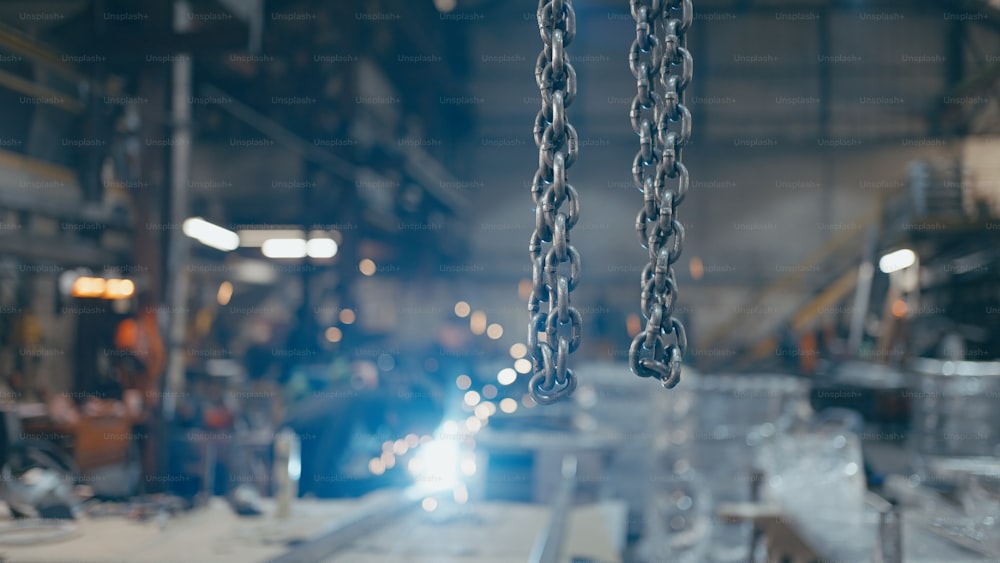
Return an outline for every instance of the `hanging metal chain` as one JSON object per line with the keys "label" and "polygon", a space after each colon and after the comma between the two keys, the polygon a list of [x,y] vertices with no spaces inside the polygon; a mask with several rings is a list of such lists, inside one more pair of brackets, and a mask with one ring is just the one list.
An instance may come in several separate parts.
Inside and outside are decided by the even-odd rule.
{"label": "hanging metal chain", "polygon": [[[576,34],[576,17],[571,0],[539,0],[537,17],[540,33],[544,46],[535,64],[535,76],[543,102],[534,124],[534,140],[539,149],[539,164],[532,183],[531,192],[535,207],[535,227],[529,243],[529,253],[533,268],[529,309],[530,317],[527,346],[533,362],[533,374],[529,383],[529,393],[538,404],[549,404],[572,393],[578,383],[568,365],[568,357],[580,346],[583,321],[579,311],[570,305],[570,294],[578,283],[581,270],[580,255],[570,243],[569,232],[579,219],[579,201],[577,192],[567,181],[567,172],[578,156],[579,139],[565,112],[577,94],[577,76],[565,50]],[[548,311],[541,311],[541,303],[548,303]]]}
{"label": "hanging metal chain", "polygon": [[[682,148],[689,143],[691,132],[691,115],[684,103],[684,93],[692,78],[693,66],[692,58],[686,47],[686,33],[693,19],[692,0],[630,0],[630,11],[636,23],[636,37],[629,52],[629,66],[636,80],[637,92],[630,110],[631,125],[640,139],[640,148],[633,162],[632,172],[635,185],[643,194],[643,205],[636,218],[636,228],[640,244],[649,251],[649,262],[641,273],[641,309],[646,322],[645,329],[635,336],[628,351],[631,371],[641,377],[656,377],[667,388],[673,388],[680,380],[682,359],[687,346],[685,328],[673,314],[678,295],[673,268],[683,250],[684,230],[677,216],[677,207],[683,200],[689,188],[689,174],[681,159]],[[660,85],[664,94],[657,92]]]}

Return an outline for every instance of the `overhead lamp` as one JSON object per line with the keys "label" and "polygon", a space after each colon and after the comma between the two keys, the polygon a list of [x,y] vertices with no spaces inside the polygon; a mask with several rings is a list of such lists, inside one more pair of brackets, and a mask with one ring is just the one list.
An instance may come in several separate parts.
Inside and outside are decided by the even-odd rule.
{"label": "overhead lamp", "polygon": [[83,298],[98,298],[103,296],[106,286],[106,280],[99,277],[81,276],[76,278],[72,285],[70,294],[74,297]]}
{"label": "overhead lamp", "polygon": [[318,259],[326,259],[334,257],[338,251],[338,246],[335,240],[328,237],[311,239],[307,241],[302,238],[295,237],[291,238],[271,238],[264,241],[260,245],[262,253],[269,258],[302,258],[306,256]]}
{"label": "overhead lamp", "polygon": [[102,296],[105,299],[113,300],[120,299],[126,299],[132,296],[135,290],[135,285],[130,279],[108,279],[105,284],[105,290]]}
{"label": "overhead lamp", "polygon": [[332,258],[337,254],[338,248],[336,241],[331,238],[311,238],[306,244],[306,252],[309,257],[318,259],[325,258]]}
{"label": "overhead lamp", "polygon": [[241,246],[249,248],[252,247],[261,247],[265,241],[272,239],[298,239],[305,238],[305,232],[299,229],[245,229],[238,231]]}
{"label": "overhead lamp", "polygon": [[906,268],[913,265],[916,261],[916,255],[914,251],[909,249],[901,249],[882,256],[879,262],[879,267],[882,272],[889,274]]}
{"label": "overhead lamp", "polygon": [[307,244],[305,240],[300,238],[286,239],[277,238],[264,241],[261,247],[262,254],[269,258],[304,258],[307,254]]}
{"label": "overhead lamp", "polygon": [[135,292],[135,285],[132,280],[115,278],[111,279],[89,276],[79,276],[72,283],[70,290],[70,295],[79,298],[100,298],[111,300],[127,299],[133,296]]}
{"label": "overhead lamp", "polygon": [[198,241],[207,246],[223,251],[232,251],[239,247],[240,243],[240,238],[238,234],[222,227],[209,222],[200,217],[193,217],[185,220],[182,226],[182,230],[185,235]]}

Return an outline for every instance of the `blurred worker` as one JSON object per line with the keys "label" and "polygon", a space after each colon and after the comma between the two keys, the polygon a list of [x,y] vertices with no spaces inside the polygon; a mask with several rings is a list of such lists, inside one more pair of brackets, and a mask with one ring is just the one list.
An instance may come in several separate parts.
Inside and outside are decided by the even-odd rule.
{"label": "blurred worker", "polygon": [[[134,411],[137,407],[144,415],[148,415],[156,405],[155,398],[159,396],[159,382],[166,365],[166,354],[157,321],[155,309],[149,301],[149,296],[144,293],[139,296],[139,307],[136,315],[122,320],[118,325],[115,336],[115,346],[122,354],[123,361],[120,365],[119,376],[124,399],[130,410]],[[137,399],[141,404],[136,405]]]}
{"label": "blurred worker", "polygon": [[273,335],[273,329],[266,321],[258,320],[250,328],[250,343],[245,352],[244,359],[247,377],[247,398],[243,405],[250,427],[256,429],[260,428],[273,429],[285,418],[285,406],[278,382],[281,366],[275,361]]}
{"label": "blurred worker", "polygon": [[121,362],[118,367],[119,379],[125,411],[133,423],[136,436],[140,437],[138,447],[141,455],[144,472],[148,474],[156,471],[157,461],[157,452],[151,440],[144,438],[154,431],[150,422],[159,405],[160,381],[166,367],[166,352],[157,321],[157,310],[149,293],[144,291],[139,293],[137,300],[137,312],[134,317],[127,318],[120,322],[115,333],[115,346],[121,354]]}
{"label": "blurred worker", "polygon": [[352,496],[364,492],[353,487],[357,480],[350,477],[345,467],[347,454],[353,442],[360,436],[377,434],[386,417],[386,400],[378,393],[379,379],[377,367],[371,362],[358,360],[352,364],[352,375],[350,381],[342,381],[323,390],[314,391],[290,408],[284,426],[292,428],[301,440],[302,471],[299,486],[300,494],[314,494],[318,496]]}

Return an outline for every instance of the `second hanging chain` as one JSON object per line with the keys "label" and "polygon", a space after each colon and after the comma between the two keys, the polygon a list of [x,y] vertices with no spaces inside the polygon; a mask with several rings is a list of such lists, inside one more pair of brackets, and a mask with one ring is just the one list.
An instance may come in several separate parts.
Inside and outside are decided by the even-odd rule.
{"label": "second hanging chain", "polygon": [[[677,207],[684,199],[689,187],[689,173],[682,161],[682,148],[689,143],[691,132],[691,115],[684,103],[684,93],[692,78],[693,60],[686,46],[686,33],[693,19],[692,0],[630,0],[630,11],[636,23],[636,37],[629,52],[629,67],[636,80],[637,93],[630,108],[631,125],[641,141],[631,169],[635,185],[643,194],[643,205],[637,215],[635,225],[640,243],[649,252],[649,261],[640,275],[640,305],[647,326],[633,338],[628,355],[630,368],[637,376],[657,378],[666,388],[673,388],[680,380],[682,358],[688,344],[684,326],[673,314],[678,299],[673,267],[683,251],[684,229],[677,216]],[[664,93],[658,93],[658,81]]]}

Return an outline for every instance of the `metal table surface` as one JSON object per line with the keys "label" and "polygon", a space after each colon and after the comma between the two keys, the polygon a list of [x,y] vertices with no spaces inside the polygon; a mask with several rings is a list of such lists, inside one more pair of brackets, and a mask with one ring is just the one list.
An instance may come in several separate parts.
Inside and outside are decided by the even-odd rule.
{"label": "metal table surface", "polygon": [[914,521],[917,520],[904,511],[902,516],[903,554],[904,563],[1000,563],[1000,559],[980,555],[959,546],[925,530]]}
{"label": "metal table surface", "polygon": [[[289,541],[304,541],[320,536],[334,523],[398,494],[400,490],[382,490],[358,499],[298,500],[288,520],[276,520],[272,515],[274,507],[268,502],[263,517],[242,517],[235,515],[222,498],[215,498],[206,506],[172,518],[162,529],[155,521],[139,522],[117,517],[83,518],[78,522],[79,534],[68,540],[40,545],[0,545],[0,559],[13,563],[137,563],[210,562],[233,563],[261,562],[274,559],[289,551]],[[385,526],[357,539],[340,552],[318,560],[341,563],[526,563],[536,540],[550,518],[551,509],[544,505],[474,501],[450,509],[444,504],[432,513],[417,509],[388,522]],[[625,516],[624,506],[615,502],[576,507],[569,519],[564,553],[603,562],[619,561]]]}

